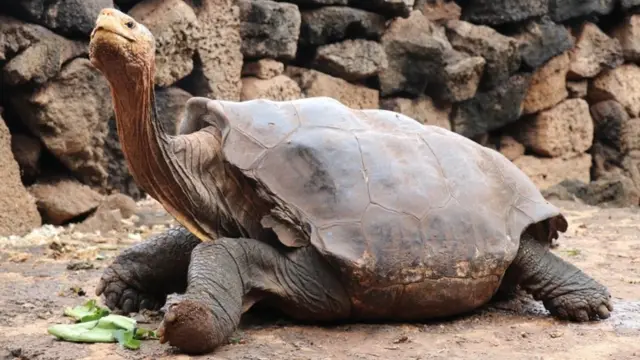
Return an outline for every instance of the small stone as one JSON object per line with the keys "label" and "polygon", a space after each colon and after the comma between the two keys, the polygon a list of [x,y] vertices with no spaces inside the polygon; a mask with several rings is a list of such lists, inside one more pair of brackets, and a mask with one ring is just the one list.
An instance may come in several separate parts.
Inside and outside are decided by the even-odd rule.
{"label": "small stone", "polygon": [[[75,180],[62,178],[57,179],[41,179],[35,184],[29,187],[29,192],[34,196],[38,208],[45,222],[55,225],[62,225],[76,218],[87,214],[93,211],[98,207],[102,200],[102,196],[87,186],[82,184]],[[68,195],[73,193],[73,197]]]}
{"label": "small stone", "polygon": [[118,231],[122,231],[126,228],[123,219],[129,219],[136,214],[137,208],[137,204],[133,199],[126,195],[118,193],[114,193],[104,198],[98,207],[90,216],[75,227],[75,231],[86,233],[93,233],[97,232],[106,233],[113,230]]}
{"label": "small stone", "polygon": [[98,209],[93,214],[83,221],[75,226],[75,231],[83,233],[99,233],[104,234],[114,230],[119,232],[125,230],[125,226],[120,212],[116,210]]}
{"label": "small stone", "polygon": [[42,153],[42,143],[36,138],[26,134],[17,133],[11,135],[11,150],[20,168],[21,176],[23,183],[28,184],[32,183],[40,173],[40,160]]}
{"label": "small stone", "polygon": [[358,39],[379,40],[386,28],[386,19],[381,15],[363,10],[342,6],[326,6],[315,9],[303,11],[301,16],[300,39],[300,44],[306,46],[316,46],[338,42],[347,39]]}
{"label": "small stone", "polygon": [[2,117],[2,108],[0,108],[0,185],[0,210],[0,236],[8,236],[13,235],[22,236],[26,234],[31,230],[41,225],[41,217],[36,207],[35,200],[25,188],[20,179],[20,169],[12,154],[11,147],[12,137]]}
{"label": "small stone", "polygon": [[176,134],[178,124],[181,122],[185,115],[186,103],[192,96],[189,92],[177,87],[174,86],[162,89],[157,89],[155,93],[156,97],[156,105],[158,112],[158,120],[162,125],[167,133],[172,134]]}
{"label": "small stone", "polygon": [[585,152],[592,146],[594,128],[588,104],[584,99],[567,99],[554,107],[538,114],[531,120],[523,123],[517,138],[525,145],[540,155],[552,157],[566,157]]}
{"label": "small stone", "polygon": [[284,72],[284,63],[269,58],[265,58],[257,61],[249,62],[245,62],[243,66],[242,73],[243,76],[252,76],[256,77],[260,79],[267,80],[279,75]]}
{"label": "small stone", "polygon": [[447,39],[443,28],[428,20],[418,11],[413,11],[408,18],[395,18],[390,24],[381,41],[386,53],[388,61],[388,67],[379,73],[380,91],[383,96],[387,96],[397,93],[406,93],[414,96],[418,96],[425,92],[428,83],[438,79],[440,70],[445,66],[445,57],[452,49],[451,45]]}
{"label": "small stone", "polygon": [[589,88],[588,97],[591,103],[594,103],[606,100],[616,100],[622,105],[631,117],[640,117],[640,67],[634,64],[629,63],[620,66],[615,69],[606,71],[593,80]]}
{"label": "small stone", "polygon": [[606,15],[613,11],[617,0],[549,0],[549,14],[553,21],[558,22],[563,22],[567,20],[579,17],[584,17],[592,15]]}
{"label": "small stone", "polygon": [[521,156],[525,154],[525,146],[512,137],[507,135],[505,135],[500,138],[499,147],[499,152],[511,161],[513,161]]}
{"label": "small stone", "polygon": [[602,70],[615,68],[623,63],[622,48],[618,40],[610,38],[598,28],[595,24],[587,22],[582,27],[574,48],[570,52],[571,63],[568,75],[570,79],[591,78],[597,76]]}
{"label": "small stone", "polygon": [[632,15],[626,17],[623,22],[616,27],[611,33],[612,37],[619,41],[622,47],[624,59],[628,62],[640,62],[640,15]]}
{"label": "small stone", "polygon": [[523,106],[523,114],[531,114],[548,109],[559,103],[568,97],[568,93],[566,83],[566,77],[569,67],[569,55],[565,53],[551,59],[543,66],[537,69],[531,77],[531,81]]}
{"label": "small stone", "polygon": [[421,11],[428,20],[438,23],[439,22],[443,22],[449,20],[460,20],[462,9],[455,1],[443,0],[416,0],[415,9]]}
{"label": "small stone", "polygon": [[410,342],[410,339],[405,335],[402,336],[393,341],[394,344],[397,344]]}
{"label": "small stone", "polygon": [[475,0],[464,3],[462,7],[462,19],[476,24],[489,25],[497,25],[511,23],[516,23],[534,17],[545,15],[547,12],[548,0]]}
{"label": "small stone", "polygon": [[200,31],[196,16],[191,7],[181,0],[144,0],[133,7],[128,14],[139,22],[144,24],[154,35],[156,43],[156,62],[155,85],[162,87],[167,87],[191,73],[193,69],[193,58],[200,35]]}
{"label": "small stone", "polygon": [[352,84],[342,79],[331,76],[315,70],[302,68],[293,66],[288,66],[285,70],[285,74],[298,83],[305,97],[313,97],[324,96],[331,97],[354,109],[375,109],[379,108],[379,94],[377,90],[365,87],[366,86]]}
{"label": "small stone", "polygon": [[482,82],[488,89],[497,86],[506,82],[510,75],[517,71],[520,65],[520,55],[518,47],[518,42],[513,38],[502,35],[490,27],[474,25],[470,23],[462,21],[453,20],[446,23],[446,34],[451,44],[456,50],[477,56],[483,57],[486,61]]}
{"label": "small stone", "polygon": [[568,81],[566,83],[568,93],[570,98],[583,98],[587,96],[589,83],[587,79],[582,80]]}
{"label": "small stone", "polygon": [[325,73],[350,81],[361,80],[376,75],[388,66],[387,57],[383,47],[377,42],[369,40],[358,39],[354,40],[346,40],[342,42],[322,46],[318,47],[313,63],[313,67]]}
{"label": "small stone", "polygon": [[71,261],[71,262],[67,264],[66,269],[69,270],[73,271],[84,270],[90,270],[95,268],[94,264],[88,261],[84,260],[85,261]]}
{"label": "small stone", "polygon": [[297,83],[286,75],[279,75],[270,79],[261,79],[254,77],[247,77],[242,79],[243,85],[241,96],[241,101],[244,101],[263,98],[275,101],[285,101],[298,99],[302,97],[301,89]]}
{"label": "small stone", "polygon": [[573,39],[569,31],[562,25],[553,22],[547,16],[540,20],[530,21],[517,33],[513,37],[519,41],[522,63],[530,69],[536,69],[544,64],[549,60],[571,49],[574,45]]}
{"label": "small stone", "polygon": [[114,193],[109,195],[104,198],[99,206],[100,209],[111,210],[118,210],[122,214],[122,218],[127,219],[131,217],[136,214],[137,210],[137,205],[135,201],[130,197],[124,194],[118,193]]}
{"label": "small stone", "polygon": [[297,5],[267,0],[238,0],[238,5],[240,9],[241,22],[242,52],[245,58],[260,58],[265,57],[290,60],[296,56],[298,40],[301,23],[301,16]]}
{"label": "small stone", "polygon": [[563,181],[569,179],[574,180],[579,180],[585,183],[590,183],[591,154],[580,154],[571,158],[544,158],[528,155],[522,155],[512,162],[521,169],[533,182],[540,190],[544,190]]}
{"label": "small stone", "polygon": [[640,205],[640,190],[636,184],[629,177],[618,174],[609,174],[589,183],[584,193],[579,194],[579,198],[589,205],[593,205],[623,207],[634,207]]}
{"label": "small stone", "polygon": [[522,111],[522,106],[530,80],[530,75],[519,74],[511,77],[501,85],[493,89],[486,92],[478,92],[474,98],[455,104],[454,104],[452,116],[452,127],[455,132],[467,137],[473,137],[499,128],[506,125],[514,122],[520,118]]}
{"label": "small stone", "polygon": [[8,60],[2,70],[3,81],[7,84],[12,86],[28,84],[37,85],[43,84],[59,73],[63,64],[76,57],[87,54],[87,43],[67,39],[39,25],[24,23],[14,19],[0,15],[0,60]]}
{"label": "small stone", "polygon": [[470,99],[475,96],[482,77],[486,62],[481,56],[471,56],[455,50],[450,50],[445,57],[444,63],[444,67],[435,77],[434,84],[430,85],[427,91],[441,100],[452,102],[458,102]]}
{"label": "small stone", "polygon": [[[640,191],[631,179],[624,175],[616,173],[611,173],[588,183],[577,180],[565,180],[543,191],[543,196],[549,200],[565,200],[574,201],[578,199],[584,203],[589,205],[596,206],[632,207],[640,204]],[[556,334],[552,333],[550,337],[555,338],[562,336],[562,333]]]}
{"label": "small stone", "polygon": [[431,98],[427,96],[421,96],[417,98],[405,98],[399,97],[382,99],[380,102],[380,108],[386,110],[397,112],[405,115],[423,124],[438,126],[451,131],[451,127],[449,117],[451,110],[451,106],[439,107],[435,105]]}

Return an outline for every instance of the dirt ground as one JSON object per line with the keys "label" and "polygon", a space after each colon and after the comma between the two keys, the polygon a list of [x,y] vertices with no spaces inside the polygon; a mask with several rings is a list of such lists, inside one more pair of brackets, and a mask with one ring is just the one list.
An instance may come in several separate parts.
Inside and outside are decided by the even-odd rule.
{"label": "dirt ground", "polygon": [[[537,359],[640,359],[640,209],[603,209],[567,202],[557,203],[563,208],[570,223],[569,231],[560,238],[559,247],[553,250],[608,286],[614,298],[614,311],[610,319],[593,323],[579,324],[556,321],[537,303],[526,300],[488,306],[472,314],[445,321],[426,323],[378,324],[346,324],[320,327],[296,324],[287,319],[271,314],[248,314],[229,344],[202,359]],[[120,250],[170,226],[171,220],[154,201],[140,202],[138,216],[125,223],[125,231],[102,234],[81,234],[71,228],[43,227],[22,238],[0,238],[0,359],[190,359],[167,346],[152,340],[143,342],[139,351],[127,350],[116,344],[80,344],[58,341],[46,332],[47,325],[71,322],[62,316],[63,307],[79,305],[92,297],[101,271]],[[157,321],[142,325],[153,328]],[[144,316],[138,315],[140,322],[146,322]]]}

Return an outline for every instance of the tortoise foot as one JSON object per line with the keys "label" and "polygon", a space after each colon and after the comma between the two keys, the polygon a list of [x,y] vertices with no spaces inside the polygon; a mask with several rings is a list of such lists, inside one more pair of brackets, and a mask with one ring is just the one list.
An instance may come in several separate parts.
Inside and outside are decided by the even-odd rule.
{"label": "tortoise foot", "polygon": [[154,295],[152,289],[145,289],[142,282],[138,281],[137,270],[135,264],[123,264],[116,260],[113,264],[105,269],[96,289],[96,295],[104,294],[105,300],[105,304],[111,309],[121,309],[124,313],[137,312],[143,309],[154,310],[160,309],[164,304],[166,300],[166,295]]}
{"label": "tortoise foot", "polygon": [[202,354],[210,352],[220,345],[220,337],[214,326],[214,319],[212,311],[201,303],[191,300],[183,300],[178,303],[170,305],[157,332],[160,339],[160,343],[167,343],[178,348],[183,352],[193,354]]}
{"label": "tortoise foot", "polygon": [[96,295],[104,295],[106,304],[111,310],[120,309],[127,313],[139,311],[143,309],[158,310],[166,303],[167,295],[176,292],[184,292],[186,285],[188,268],[192,251],[201,242],[183,227],[177,227],[152,236],[148,239],[125,250],[115,258],[112,264],[105,269],[96,289]]}
{"label": "tortoise foot", "polygon": [[567,293],[548,300],[544,301],[544,306],[549,310],[551,314],[560,319],[580,322],[584,322],[592,320],[605,319],[610,317],[610,312],[613,311],[613,307],[610,295],[606,288],[599,285]]}

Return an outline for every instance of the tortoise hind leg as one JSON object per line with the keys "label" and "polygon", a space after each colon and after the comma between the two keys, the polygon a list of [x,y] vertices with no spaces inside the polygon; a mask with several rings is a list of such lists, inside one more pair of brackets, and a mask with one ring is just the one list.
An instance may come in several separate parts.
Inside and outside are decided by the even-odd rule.
{"label": "tortoise hind leg", "polygon": [[187,273],[191,252],[200,241],[186,229],[182,227],[178,227],[154,236],[123,251],[104,271],[96,289],[96,295],[104,294],[107,306],[111,309],[121,309],[127,313],[147,309],[156,310],[162,307],[166,301],[167,295],[176,292],[183,292],[186,288]]}
{"label": "tortoise hind leg", "polygon": [[169,306],[158,332],[162,343],[166,342],[186,353],[199,354],[210,352],[227,340],[238,325],[242,314],[258,301],[270,300],[288,314],[299,319],[320,320],[330,320],[348,317],[350,310],[350,301],[340,283],[314,249],[308,247],[295,249],[285,253],[265,243],[251,239],[236,239],[227,238],[200,244],[194,249],[189,270],[187,291],[174,303]]}
{"label": "tortoise hind leg", "polygon": [[553,315],[561,319],[577,321],[585,321],[608,318],[613,309],[610,295],[607,289],[573,265],[558,257],[527,233],[522,236],[518,253],[507,273],[510,279],[517,279],[517,283],[524,289],[532,294],[536,300],[542,300],[545,307]]}

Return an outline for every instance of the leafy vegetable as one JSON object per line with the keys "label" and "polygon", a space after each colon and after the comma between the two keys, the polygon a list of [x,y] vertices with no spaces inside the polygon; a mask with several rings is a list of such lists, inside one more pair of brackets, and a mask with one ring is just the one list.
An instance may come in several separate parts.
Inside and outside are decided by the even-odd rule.
{"label": "leafy vegetable", "polygon": [[83,305],[72,308],[67,307],[64,311],[64,315],[71,317],[75,319],[80,322],[85,322],[99,319],[109,314],[109,309],[97,306],[94,299],[88,301]]}
{"label": "leafy vegetable", "polygon": [[86,342],[90,343],[103,342],[113,342],[116,340],[113,336],[113,329],[107,329],[99,327],[98,320],[91,321],[77,324],[58,324],[50,326],[46,331],[60,339],[73,342]]}
{"label": "leafy vegetable", "polygon": [[136,350],[142,345],[140,340],[153,339],[157,339],[155,331],[137,327],[137,323],[135,319],[128,317],[114,314],[110,314],[108,309],[97,306],[94,300],[89,300],[84,305],[64,309],[64,315],[74,318],[78,323],[72,324],[58,324],[50,326],[46,331],[59,339],[72,342],[101,343],[117,342],[125,348]]}
{"label": "leafy vegetable", "polygon": [[123,346],[130,349],[138,349],[141,343],[142,342],[134,337],[134,331],[116,330],[113,333],[118,342]]}

